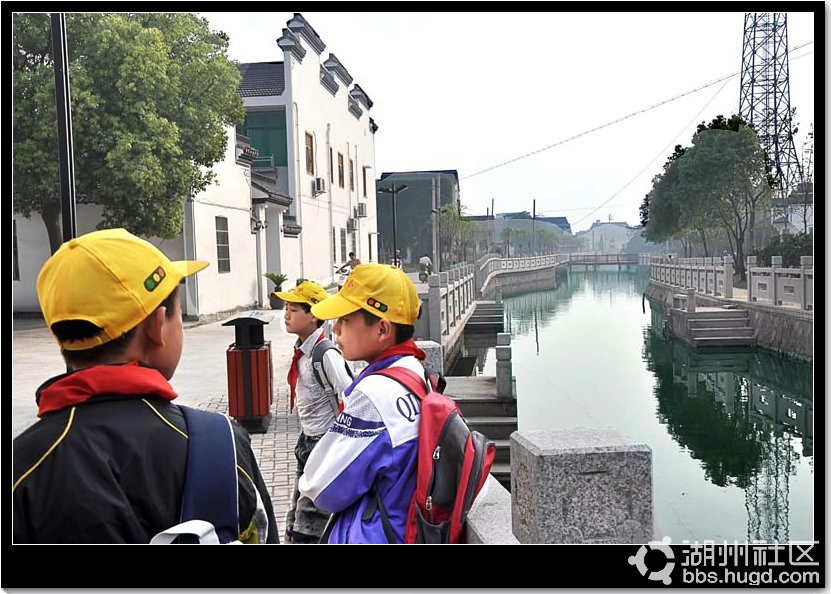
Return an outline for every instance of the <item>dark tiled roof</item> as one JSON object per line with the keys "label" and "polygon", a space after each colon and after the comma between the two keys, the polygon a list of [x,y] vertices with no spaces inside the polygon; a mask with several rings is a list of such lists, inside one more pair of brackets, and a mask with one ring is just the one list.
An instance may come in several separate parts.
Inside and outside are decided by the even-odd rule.
{"label": "dark tiled roof", "polygon": [[282,95],[285,88],[284,71],[284,62],[260,62],[239,64],[239,68],[242,75],[242,80],[237,92],[243,97],[274,96]]}

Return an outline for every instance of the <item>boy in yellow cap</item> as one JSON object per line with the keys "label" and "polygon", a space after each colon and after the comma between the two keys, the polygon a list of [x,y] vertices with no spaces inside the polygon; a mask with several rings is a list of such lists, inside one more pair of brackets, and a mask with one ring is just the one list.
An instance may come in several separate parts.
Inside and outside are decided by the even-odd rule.
{"label": "boy in yellow cap", "polygon": [[[156,535],[180,522],[188,449],[188,430],[181,408],[171,402],[178,396],[170,384],[182,353],[183,331],[179,281],[209,266],[205,261],[171,261],[150,243],[122,229],[107,229],[82,235],[63,244],[44,264],[37,279],[38,296],[45,322],[57,340],[69,371],[45,382],[36,392],[39,420],[13,440],[13,537],[15,543],[148,543]],[[279,542],[269,492],[263,481],[246,431],[232,422],[237,464],[239,539],[243,542]]]}
{"label": "boy in yellow cap", "polygon": [[[301,495],[308,497],[319,507],[335,514],[324,538],[328,543],[372,543],[403,542],[408,509],[416,484],[417,451],[420,416],[419,399],[396,381],[372,372],[389,367],[402,366],[424,377],[424,354],[413,342],[414,328],[421,306],[415,286],[401,269],[391,265],[363,264],[355,267],[340,292],[311,307],[311,314],[319,319],[336,319],[333,329],[344,356],[349,360],[362,360],[369,363],[344,393],[345,408],[311,454],[299,483]],[[390,538],[386,535],[376,497],[382,501],[394,534]]]}
{"label": "boy in yellow cap", "polygon": [[328,293],[318,284],[306,279],[289,291],[271,293],[286,302],[285,313],[285,323],[287,332],[298,335],[287,379],[290,390],[290,411],[296,403],[301,429],[295,448],[295,456],[297,461],[295,489],[287,515],[284,543],[318,543],[330,514],[317,508],[308,497],[302,497],[296,486],[303,474],[306,461],[320,439],[334,422],[339,412],[340,396],[353,380],[352,371],[335,345],[326,338],[322,321],[310,313],[312,307],[328,298]]}

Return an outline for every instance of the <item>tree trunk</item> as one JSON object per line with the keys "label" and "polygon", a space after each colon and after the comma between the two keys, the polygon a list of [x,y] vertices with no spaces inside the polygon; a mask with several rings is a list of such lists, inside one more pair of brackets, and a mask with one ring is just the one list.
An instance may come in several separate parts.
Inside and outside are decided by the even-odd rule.
{"label": "tree trunk", "polygon": [[702,241],[704,252],[704,257],[709,257],[708,249],[707,245],[705,229],[701,228],[700,227],[699,232]]}
{"label": "tree trunk", "polygon": [[62,227],[62,210],[60,201],[55,202],[48,202],[44,204],[44,208],[41,213],[41,217],[44,223],[49,241],[51,253],[54,254],[64,241]]}

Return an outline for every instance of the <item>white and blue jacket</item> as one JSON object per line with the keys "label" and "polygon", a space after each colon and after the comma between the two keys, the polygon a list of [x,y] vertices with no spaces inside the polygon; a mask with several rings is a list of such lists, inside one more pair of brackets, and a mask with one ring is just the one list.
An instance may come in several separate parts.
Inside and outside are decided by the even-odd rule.
{"label": "white and blue jacket", "polygon": [[[408,509],[416,486],[418,432],[420,419],[420,400],[394,380],[380,375],[363,374],[357,378],[345,400],[345,409],[312,451],[298,484],[301,495],[309,497],[317,507],[330,512],[338,512],[329,537],[328,543],[388,543],[378,509],[367,520],[362,517],[370,500],[369,492],[374,483],[388,514],[391,526],[399,542],[403,542]],[[403,366],[423,376],[425,367],[414,356],[406,355],[392,362],[388,367]]]}

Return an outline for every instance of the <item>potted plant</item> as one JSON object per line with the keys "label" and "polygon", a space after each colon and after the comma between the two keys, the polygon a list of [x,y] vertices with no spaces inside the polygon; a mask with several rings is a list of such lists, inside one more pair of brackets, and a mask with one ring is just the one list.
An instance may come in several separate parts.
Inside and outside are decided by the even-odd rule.
{"label": "potted plant", "polygon": [[283,309],[285,305],[284,301],[274,296],[273,293],[281,291],[282,285],[288,278],[286,275],[272,272],[267,272],[262,275],[275,285],[273,290],[269,294],[270,305],[272,309]]}

